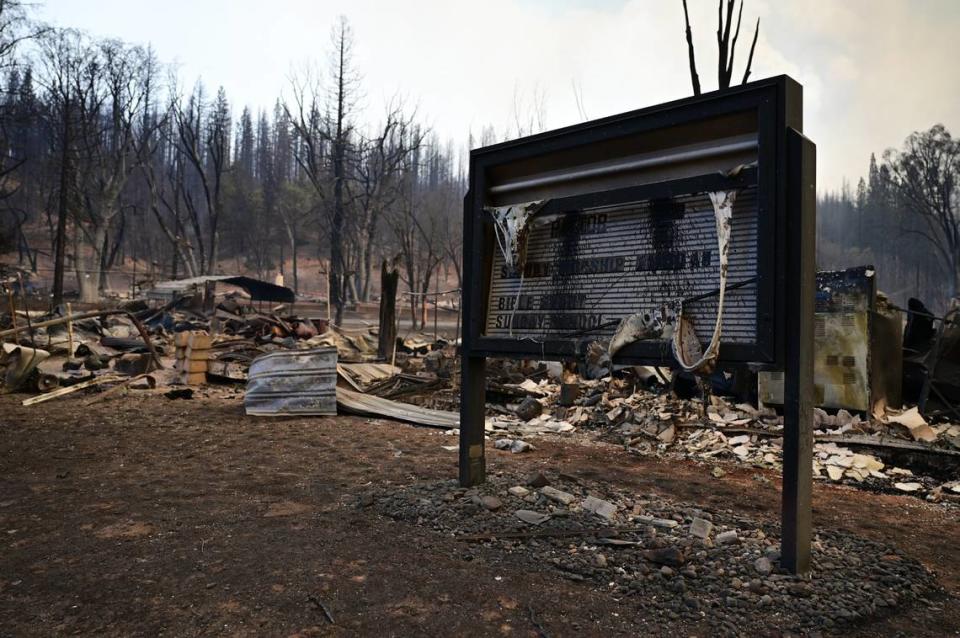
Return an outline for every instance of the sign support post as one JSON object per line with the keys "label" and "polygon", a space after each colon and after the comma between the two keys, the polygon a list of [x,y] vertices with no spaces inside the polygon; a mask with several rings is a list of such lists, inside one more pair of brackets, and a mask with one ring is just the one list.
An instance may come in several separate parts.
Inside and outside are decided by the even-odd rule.
{"label": "sign support post", "polygon": [[485,443],[484,439],[485,425],[485,373],[486,363],[485,358],[461,354],[462,376],[460,419],[459,478],[460,485],[467,488],[485,482]]}
{"label": "sign support post", "polygon": [[478,331],[479,315],[477,287],[482,276],[480,272],[480,256],[475,244],[484,235],[479,220],[472,214],[471,201],[474,192],[468,192],[464,200],[464,260],[465,264],[461,300],[464,328],[460,347],[461,363],[461,388],[459,454],[459,481],[461,486],[471,487],[485,482],[485,429],[486,357],[473,354],[473,335]]}
{"label": "sign support post", "polygon": [[814,321],[816,282],[815,246],[816,234],[816,196],[815,145],[793,129],[787,129],[787,147],[791,167],[788,179],[787,251],[786,278],[789,286],[785,300],[786,322],[784,393],[784,421],[781,535],[781,566],[793,573],[804,573],[810,568],[813,422],[813,373]]}

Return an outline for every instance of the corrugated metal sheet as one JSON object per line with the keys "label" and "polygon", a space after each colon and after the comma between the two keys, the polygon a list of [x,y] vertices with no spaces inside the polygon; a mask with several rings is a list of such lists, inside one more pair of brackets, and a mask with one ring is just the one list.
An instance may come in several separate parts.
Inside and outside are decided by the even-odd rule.
{"label": "corrugated metal sheet", "polygon": [[377,416],[395,419],[419,425],[451,429],[459,427],[459,413],[429,409],[414,405],[402,403],[367,394],[350,390],[340,386],[337,390],[337,403],[346,412],[367,416]]}
{"label": "corrugated metal sheet", "polygon": [[336,415],[337,349],[329,347],[309,350],[271,352],[255,359],[250,366],[244,404],[247,415]]}
{"label": "corrugated metal sheet", "polygon": [[[675,301],[711,292],[719,287],[719,264],[714,209],[705,193],[669,199],[675,214],[666,216],[652,208],[663,204],[644,201],[620,206],[582,210],[560,230],[558,217],[534,218],[528,234],[526,260],[522,282],[518,272],[508,273],[499,250],[495,251],[486,326],[486,336],[509,337],[517,338],[542,339],[555,338],[595,326],[614,323],[589,335],[608,339],[615,331],[615,322],[638,311],[670,307]],[[734,205],[728,286],[757,277],[758,213],[755,188],[741,190]],[[754,283],[728,292],[723,321],[723,343],[754,344],[756,336],[757,288]],[[693,317],[700,342],[708,343],[713,328],[717,299],[713,297],[687,305],[687,313]]]}

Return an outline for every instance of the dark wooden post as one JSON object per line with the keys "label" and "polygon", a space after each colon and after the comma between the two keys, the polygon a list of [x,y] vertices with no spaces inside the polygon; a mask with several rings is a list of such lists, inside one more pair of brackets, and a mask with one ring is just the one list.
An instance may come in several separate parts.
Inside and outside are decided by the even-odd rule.
{"label": "dark wooden post", "polygon": [[813,423],[812,418],[813,397],[815,284],[816,278],[815,250],[816,228],[816,184],[815,145],[793,129],[788,129],[787,142],[789,172],[787,190],[787,267],[785,365],[781,565],[792,573],[803,573],[810,569]]}
{"label": "dark wooden post", "polygon": [[396,317],[396,299],[399,280],[399,270],[395,267],[388,267],[387,259],[383,259],[381,269],[381,294],[379,310],[379,320],[378,353],[379,357],[388,361],[392,355],[397,334]]}
{"label": "dark wooden post", "polygon": [[472,215],[471,192],[467,193],[464,202],[464,273],[462,302],[463,316],[463,337],[461,351],[461,389],[459,455],[459,481],[462,486],[472,486],[485,482],[485,398],[486,382],[485,378],[486,358],[472,354],[473,338],[480,333],[481,317],[480,296],[476,287],[481,284],[481,250],[478,244],[482,237],[482,228],[479,221]]}

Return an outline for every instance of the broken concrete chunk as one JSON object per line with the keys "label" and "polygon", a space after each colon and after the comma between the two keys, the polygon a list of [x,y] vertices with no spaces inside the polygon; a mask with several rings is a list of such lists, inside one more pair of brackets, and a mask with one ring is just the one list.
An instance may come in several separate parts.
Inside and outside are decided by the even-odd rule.
{"label": "broken concrete chunk", "polygon": [[709,537],[713,528],[712,522],[701,518],[694,518],[690,525],[690,534],[698,538],[704,539]]}
{"label": "broken concrete chunk", "polygon": [[721,545],[726,544],[730,544],[738,542],[738,536],[736,530],[728,530],[730,531],[723,532],[717,535],[715,539],[716,544]]}
{"label": "broken concrete chunk", "polygon": [[572,494],[568,493],[549,486],[541,487],[539,492],[550,499],[565,505],[568,505],[574,502],[577,498]]}
{"label": "broken concrete chunk", "polygon": [[539,525],[551,518],[549,515],[530,510],[521,510],[515,510],[515,516],[525,523],[532,525]]}
{"label": "broken concrete chunk", "polygon": [[671,519],[662,519],[644,515],[639,515],[635,517],[636,522],[651,525],[665,529],[671,529],[675,528],[680,524],[676,521]]}
{"label": "broken concrete chunk", "polygon": [[508,489],[508,493],[514,496],[521,498],[527,496],[530,492],[529,490],[521,486],[515,486]]}
{"label": "broken concrete chunk", "polygon": [[614,520],[616,516],[617,506],[607,501],[591,496],[589,496],[581,502],[581,508],[609,521]]}

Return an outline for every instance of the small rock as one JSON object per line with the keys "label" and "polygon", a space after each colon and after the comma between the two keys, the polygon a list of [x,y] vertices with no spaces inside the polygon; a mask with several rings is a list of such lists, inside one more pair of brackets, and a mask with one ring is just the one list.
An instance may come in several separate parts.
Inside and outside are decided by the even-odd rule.
{"label": "small rock", "polygon": [[603,568],[607,567],[607,560],[604,554],[596,554],[595,561],[598,567]]}
{"label": "small rock", "polygon": [[768,558],[764,556],[757,559],[754,563],[754,568],[760,575],[765,576],[769,575],[773,570],[773,566],[771,562]]}
{"label": "small rock", "polygon": [[738,536],[736,530],[728,530],[730,531],[723,532],[716,536],[715,541],[717,545],[729,544],[738,542]]}
{"label": "small rock", "polygon": [[488,510],[492,511],[496,511],[502,507],[502,503],[500,499],[495,496],[490,495],[486,495],[481,498],[481,505]]}
{"label": "small rock", "polygon": [[663,566],[662,568],[661,566],[660,572],[663,576],[668,577],[673,575],[675,571],[671,568],[667,566]]}
{"label": "small rock", "polygon": [[568,493],[549,486],[540,487],[540,493],[550,499],[565,505],[568,505],[574,502],[577,498],[572,494]]}
{"label": "small rock", "polygon": [[705,519],[699,518],[694,518],[690,525],[690,534],[701,539],[709,538],[713,528],[713,524]]}
{"label": "small rock", "polygon": [[515,516],[522,521],[531,525],[539,525],[550,519],[549,515],[530,510],[522,510],[515,510]]}
{"label": "small rock", "polygon": [[514,496],[522,498],[528,495],[530,492],[528,489],[521,486],[515,486],[508,489],[508,493]]}
{"label": "small rock", "polygon": [[537,472],[529,477],[527,481],[528,485],[535,488],[541,488],[549,485],[549,481],[542,472]]}

